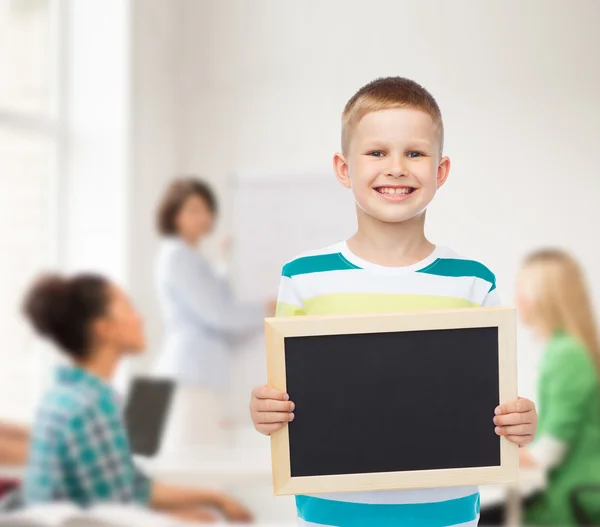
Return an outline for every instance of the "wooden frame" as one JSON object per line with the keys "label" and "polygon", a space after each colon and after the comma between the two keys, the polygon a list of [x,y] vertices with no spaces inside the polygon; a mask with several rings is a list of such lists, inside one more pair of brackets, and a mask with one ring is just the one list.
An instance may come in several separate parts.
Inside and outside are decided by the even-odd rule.
{"label": "wooden frame", "polygon": [[[517,398],[516,357],[516,317],[514,308],[476,308],[382,314],[285,317],[269,318],[265,320],[268,378],[269,386],[286,392],[286,371],[284,341],[286,337],[411,331],[489,327],[498,327],[499,387],[499,401],[504,403]],[[288,426],[271,435],[271,451],[274,493],[280,495],[418,488],[487,484],[514,481],[518,479],[518,447],[502,437],[500,450],[501,462],[500,466],[415,471],[296,477],[291,477],[289,435]]]}

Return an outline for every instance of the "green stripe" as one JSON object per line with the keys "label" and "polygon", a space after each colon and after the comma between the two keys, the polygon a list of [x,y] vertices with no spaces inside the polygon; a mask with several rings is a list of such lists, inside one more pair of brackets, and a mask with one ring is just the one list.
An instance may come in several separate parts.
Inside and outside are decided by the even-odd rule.
{"label": "green stripe", "polygon": [[283,267],[282,276],[291,278],[297,275],[330,271],[361,269],[361,268],[353,264],[343,257],[341,253],[333,253],[331,254],[318,255],[303,257],[299,258],[290,262]]}
{"label": "green stripe", "polygon": [[310,496],[296,496],[296,504],[299,517],[305,521],[321,525],[340,527],[363,527],[367,526],[388,527],[408,526],[415,527],[443,527],[475,521],[480,511],[480,501],[479,494],[474,494],[466,497],[438,502],[399,504],[374,504],[338,501]]}
{"label": "green stripe", "polygon": [[464,299],[447,296],[408,294],[358,293],[334,293],[307,298],[303,302],[307,315],[336,314],[353,314],[429,310],[479,307],[479,304]]}
{"label": "green stripe", "polygon": [[417,272],[434,275],[452,277],[474,277],[479,278],[490,283],[491,285],[489,292],[493,291],[496,287],[496,277],[486,266],[476,261],[471,260],[455,259],[439,258],[431,264]]}

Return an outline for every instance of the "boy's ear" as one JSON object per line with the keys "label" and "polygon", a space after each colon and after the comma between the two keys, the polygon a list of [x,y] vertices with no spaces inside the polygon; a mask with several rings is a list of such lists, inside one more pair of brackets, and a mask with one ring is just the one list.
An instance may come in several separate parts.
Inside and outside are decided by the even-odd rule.
{"label": "boy's ear", "polygon": [[348,166],[344,156],[342,153],[335,153],[333,160],[333,165],[335,173],[337,178],[346,188],[351,189],[351,183],[350,178],[348,172]]}
{"label": "boy's ear", "polygon": [[436,179],[437,181],[437,185],[438,189],[445,184],[449,174],[450,168],[451,163],[449,157],[442,157],[438,166]]}

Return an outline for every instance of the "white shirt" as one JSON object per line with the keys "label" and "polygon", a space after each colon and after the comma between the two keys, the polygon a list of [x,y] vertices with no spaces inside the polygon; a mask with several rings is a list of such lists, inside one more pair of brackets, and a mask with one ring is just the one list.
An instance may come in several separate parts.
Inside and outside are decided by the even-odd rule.
{"label": "white shirt", "polygon": [[165,238],[161,245],[155,271],[156,286],[165,327],[165,339],[163,349],[155,368],[155,374],[173,379],[182,384],[193,384],[216,389],[223,389],[227,383],[229,360],[232,338],[262,329],[266,309],[260,305],[237,303],[228,284],[198,252],[178,238]]}

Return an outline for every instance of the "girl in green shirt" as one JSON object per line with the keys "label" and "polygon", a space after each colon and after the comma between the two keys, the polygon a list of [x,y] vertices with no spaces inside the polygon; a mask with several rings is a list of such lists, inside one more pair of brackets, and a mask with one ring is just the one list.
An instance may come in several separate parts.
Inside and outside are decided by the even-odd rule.
{"label": "girl in green shirt", "polygon": [[[521,450],[521,466],[542,467],[547,471],[547,485],[543,492],[526,506],[525,521],[526,525],[577,525],[570,501],[571,492],[583,486],[600,485],[600,389],[599,385],[600,347],[587,286],[581,269],[573,258],[560,250],[543,250],[532,254],[526,259],[518,277],[516,303],[520,318],[546,344],[541,362],[538,390],[539,420],[536,441],[529,447]],[[587,513],[596,521],[600,521],[600,489],[584,501]]]}

